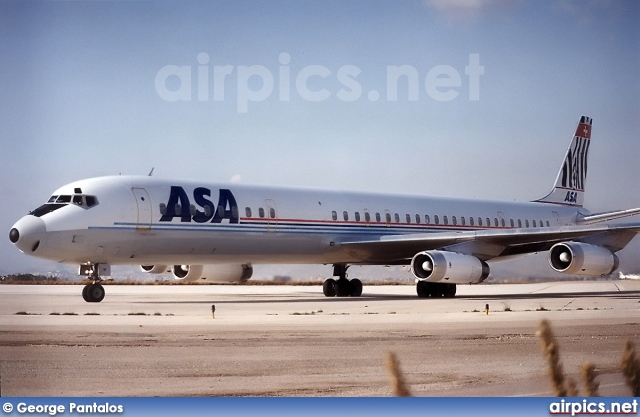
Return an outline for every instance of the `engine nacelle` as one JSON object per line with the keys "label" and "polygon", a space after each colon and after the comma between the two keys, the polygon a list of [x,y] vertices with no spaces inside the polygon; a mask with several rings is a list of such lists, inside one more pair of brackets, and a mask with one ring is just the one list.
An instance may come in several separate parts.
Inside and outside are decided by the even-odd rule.
{"label": "engine nacelle", "polygon": [[217,264],[213,265],[173,265],[173,274],[175,279],[180,281],[191,282],[229,283],[242,283],[250,279],[253,273],[253,269],[251,265],[231,264]]}
{"label": "engine nacelle", "polygon": [[606,248],[585,243],[577,242],[564,242],[556,244],[550,249],[549,262],[552,268],[559,272],[573,274],[592,276],[605,276],[610,274],[618,268],[619,260],[617,256]]}
{"label": "engine nacelle", "polygon": [[447,251],[425,251],[419,253],[414,256],[411,262],[411,270],[413,274],[417,279],[432,282],[439,282],[455,284],[471,284],[483,282],[488,277],[490,270],[488,264],[473,256]]}
{"label": "engine nacelle", "polygon": [[170,273],[171,269],[166,265],[141,265],[142,272],[143,271],[148,273],[157,274],[161,274]]}

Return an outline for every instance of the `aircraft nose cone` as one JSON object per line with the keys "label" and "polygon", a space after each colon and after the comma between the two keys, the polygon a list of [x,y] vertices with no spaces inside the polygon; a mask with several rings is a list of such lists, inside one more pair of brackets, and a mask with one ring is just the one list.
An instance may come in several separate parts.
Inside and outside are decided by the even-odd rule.
{"label": "aircraft nose cone", "polygon": [[13,228],[10,230],[9,237],[10,241],[15,244],[19,240],[20,234],[18,230],[19,229]]}
{"label": "aircraft nose cone", "polygon": [[36,216],[28,215],[19,220],[10,231],[9,236],[10,240],[17,248],[26,253],[34,253],[40,245],[41,239],[45,238],[46,228],[44,221]]}

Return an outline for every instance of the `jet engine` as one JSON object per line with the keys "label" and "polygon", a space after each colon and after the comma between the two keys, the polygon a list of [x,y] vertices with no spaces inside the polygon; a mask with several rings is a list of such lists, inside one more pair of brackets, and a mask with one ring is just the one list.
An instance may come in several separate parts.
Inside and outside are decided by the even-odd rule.
{"label": "jet engine", "polygon": [[592,276],[605,276],[610,274],[617,269],[619,262],[618,257],[613,253],[607,249],[602,247],[580,242],[565,242],[556,244],[550,249],[549,258],[549,263],[554,270],[565,273]]}
{"label": "jet engine", "polygon": [[253,269],[251,265],[231,264],[216,264],[212,265],[173,265],[173,274],[175,279],[180,281],[191,282],[229,283],[242,283],[250,279],[253,273]]}
{"label": "jet engine", "polygon": [[145,272],[155,274],[159,274],[170,273],[171,269],[166,265],[141,265],[141,269]]}
{"label": "jet engine", "polygon": [[454,284],[470,284],[479,283],[485,280],[489,274],[490,270],[488,265],[483,261],[473,256],[447,251],[424,251],[415,255],[411,262],[411,270],[413,274],[417,279],[432,282],[438,282]]}

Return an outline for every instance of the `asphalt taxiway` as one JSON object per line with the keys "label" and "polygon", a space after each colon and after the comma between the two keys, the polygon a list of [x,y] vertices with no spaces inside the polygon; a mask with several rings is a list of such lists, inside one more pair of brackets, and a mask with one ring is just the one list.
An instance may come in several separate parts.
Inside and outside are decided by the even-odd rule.
{"label": "asphalt taxiway", "polygon": [[107,295],[102,303],[84,303],[80,286],[0,285],[0,394],[4,396],[380,396],[391,395],[384,355],[394,351],[412,393],[421,396],[497,396],[552,395],[545,360],[541,354],[536,330],[542,319],[549,319],[558,340],[564,371],[580,383],[580,366],[588,360],[596,364],[601,395],[630,395],[618,368],[625,339],[631,339],[640,351],[640,281],[619,280],[497,285],[459,286],[456,299],[418,299],[413,286],[366,286],[360,298],[325,298],[319,286],[133,286],[105,285]]}

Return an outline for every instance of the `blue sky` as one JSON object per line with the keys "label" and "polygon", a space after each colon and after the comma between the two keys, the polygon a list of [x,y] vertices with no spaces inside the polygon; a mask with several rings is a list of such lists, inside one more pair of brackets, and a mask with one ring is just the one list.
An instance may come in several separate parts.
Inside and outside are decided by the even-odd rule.
{"label": "blue sky", "polygon": [[[146,174],[154,166],[156,176],[209,180],[518,200],[530,200],[544,195],[551,187],[580,115],[594,117],[586,205],[593,211],[640,206],[636,175],[640,144],[640,4],[635,1],[576,1],[458,0],[362,1],[195,2],[139,1],[77,2],[0,1],[0,168],[2,174],[0,230],[8,230],[19,217],[45,201],[53,190],[72,180],[110,174]],[[1,271],[51,270],[51,264],[19,255],[7,239],[0,239]],[[388,69],[403,66],[417,73],[418,88],[409,87],[405,77],[399,81],[397,102],[387,93]],[[477,56],[483,73],[477,76],[477,97],[471,94],[472,77],[464,73],[473,56]],[[640,244],[623,251],[623,264],[632,264]],[[191,76],[190,85],[176,74],[158,77],[179,67]],[[167,93],[190,93],[185,100],[167,101]],[[232,68],[222,84],[213,83],[224,67]],[[305,93],[327,92],[329,96],[312,102]],[[224,85],[224,99],[216,98],[214,86]],[[438,94],[451,91],[455,98],[445,100]]]}

